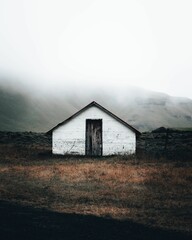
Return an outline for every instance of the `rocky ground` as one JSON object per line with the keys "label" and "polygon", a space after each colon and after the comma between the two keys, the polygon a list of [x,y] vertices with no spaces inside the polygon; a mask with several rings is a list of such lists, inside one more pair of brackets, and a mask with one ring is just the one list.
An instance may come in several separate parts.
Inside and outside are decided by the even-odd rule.
{"label": "rocky ground", "polygon": [[172,160],[192,160],[192,131],[190,130],[183,130],[169,129],[162,127],[150,132],[145,132],[141,134],[137,141],[137,146],[138,154],[145,154],[149,156],[150,157],[160,158],[164,158]]}

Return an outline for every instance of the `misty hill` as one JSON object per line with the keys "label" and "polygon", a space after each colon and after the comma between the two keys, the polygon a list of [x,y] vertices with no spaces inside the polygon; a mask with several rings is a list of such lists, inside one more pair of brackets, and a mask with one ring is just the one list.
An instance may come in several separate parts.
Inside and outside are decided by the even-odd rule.
{"label": "misty hill", "polygon": [[45,132],[72,115],[74,113],[92,101],[96,101],[121,118],[141,131],[148,131],[162,126],[174,128],[192,128],[192,100],[185,98],[179,98],[160,93],[149,91],[134,87],[130,87],[124,88],[120,87],[112,90],[92,89],[81,91],[77,89],[69,89],[69,91],[57,91],[56,93],[42,94],[32,93],[5,88],[0,88],[0,131],[28,131]]}

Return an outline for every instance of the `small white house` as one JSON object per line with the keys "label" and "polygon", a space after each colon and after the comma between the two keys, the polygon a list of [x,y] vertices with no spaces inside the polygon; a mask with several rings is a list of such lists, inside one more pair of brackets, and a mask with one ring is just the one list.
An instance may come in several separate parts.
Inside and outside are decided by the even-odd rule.
{"label": "small white house", "polygon": [[132,154],[136,153],[136,135],[140,135],[140,132],[118,117],[97,103],[92,101],[91,103],[64,121],[60,123],[55,127],[47,133],[52,133],[52,150],[53,154],[58,154],[65,155],[69,154],[82,155],[99,156]]}

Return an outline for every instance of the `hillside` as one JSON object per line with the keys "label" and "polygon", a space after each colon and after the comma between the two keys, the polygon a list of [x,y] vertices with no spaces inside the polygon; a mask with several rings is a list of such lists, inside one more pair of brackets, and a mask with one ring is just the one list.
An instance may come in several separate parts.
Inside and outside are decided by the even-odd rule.
{"label": "hillside", "polygon": [[36,94],[5,88],[0,88],[0,131],[28,131],[45,132],[77,111],[94,100],[116,114],[121,118],[141,131],[148,131],[162,126],[174,128],[188,128],[192,127],[192,99],[172,97],[166,94],[153,92],[134,87],[124,88],[119,87],[113,90],[92,89],[82,92],[72,89],[49,94]]}

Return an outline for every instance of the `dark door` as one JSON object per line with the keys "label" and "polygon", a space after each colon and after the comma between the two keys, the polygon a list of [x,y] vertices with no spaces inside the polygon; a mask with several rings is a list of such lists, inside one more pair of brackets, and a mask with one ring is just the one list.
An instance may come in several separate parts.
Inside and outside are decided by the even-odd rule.
{"label": "dark door", "polygon": [[102,121],[101,119],[97,120],[87,119],[86,122],[86,155],[95,156],[102,156]]}

